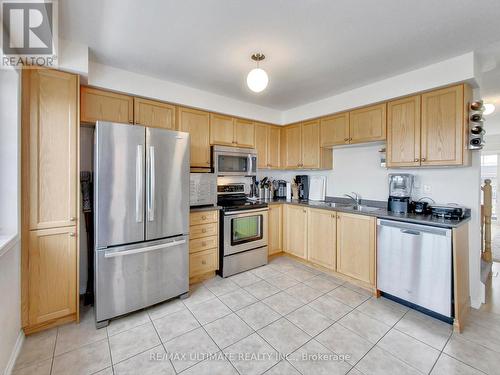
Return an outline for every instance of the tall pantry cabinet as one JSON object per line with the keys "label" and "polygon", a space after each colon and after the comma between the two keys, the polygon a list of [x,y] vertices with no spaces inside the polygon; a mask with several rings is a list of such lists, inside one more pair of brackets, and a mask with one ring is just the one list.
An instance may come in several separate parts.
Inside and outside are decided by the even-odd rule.
{"label": "tall pantry cabinet", "polygon": [[78,319],[78,262],[79,182],[78,175],[79,165],[79,76],[55,70],[41,69],[29,69],[22,72],[22,145],[21,166],[22,212],[21,218],[22,264],[22,298],[21,313],[23,330],[28,334],[53,326]]}

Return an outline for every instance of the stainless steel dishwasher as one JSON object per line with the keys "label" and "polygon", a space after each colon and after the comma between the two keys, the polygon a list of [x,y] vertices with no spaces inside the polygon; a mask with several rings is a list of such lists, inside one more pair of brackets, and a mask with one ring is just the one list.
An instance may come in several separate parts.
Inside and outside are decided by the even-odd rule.
{"label": "stainless steel dishwasher", "polygon": [[452,244],[451,229],[396,221],[379,219],[377,223],[377,288],[383,292],[448,318],[453,317],[452,300]]}

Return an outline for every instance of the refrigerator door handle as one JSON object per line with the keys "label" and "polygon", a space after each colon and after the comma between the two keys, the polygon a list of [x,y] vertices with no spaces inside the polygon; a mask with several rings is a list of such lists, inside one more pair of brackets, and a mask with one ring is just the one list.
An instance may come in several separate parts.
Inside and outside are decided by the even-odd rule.
{"label": "refrigerator door handle", "polygon": [[137,145],[136,162],[136,200],[135,204],[136,214],[136,222],[142,222],[143,220],[143,160],[143,145]]}
{"label": "refrigerator door handle", "polygon": [[128,255],[141,253],[153,251],[157,250],[176,246],[181,245],[186,243],[186,239],[182,239],[184,240],[173,241],[169,243],[156,245],[151,246],[137,249],[133,249],[124,251],[109,251],[105,252],[104,257],[107,258],[119,257]]}
{"label": "refrigerator door handle", "polygon": [[150,170],[149,177],[149,184],[148,205],[148,221],[154,221],[155,209],[155,150],[154,146],[149,146],[149,157],[150,161],[149,166]]}

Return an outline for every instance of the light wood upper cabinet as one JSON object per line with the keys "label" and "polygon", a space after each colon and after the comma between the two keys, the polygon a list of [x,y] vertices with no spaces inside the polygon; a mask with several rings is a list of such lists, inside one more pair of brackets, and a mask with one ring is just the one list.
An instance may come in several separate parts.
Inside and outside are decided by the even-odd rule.
{"label": "light wood upper cabinet", "polygon": [[302,148],[302,157],[301,168],[320,168],[320,127],[319,120],[313,120],[315,121],[304,122],[302,125],[301,139],[302,143],[301,150]]}
{"label": "light wood upper cabinet", "polygon": [[387,106],[387,167],[416,166],[420,165],[420,135],[421,121],[420,117],[421,107],[421,96],[418,95],[389,102]]}
{"label": "light wood upper cabinet", "polygon": [[455,86],[422,94],[422,117],[421,140],[421,165],[460,165],[464,163],[465,144],[464,139],[465,135],[464,116],[464,85]]}
{"label": "light wood upper cabinet", "polygon": [[178,107],[177,112],[177,130],[190,133],[190,141],[191,145],[190,149],[191,153],[191,167],[210,168],[211,164],[210,137],[210,114],[206,112],[182,107]]}
{"label": "light wood upper cabinet", "polygon": [[254,123],[255,122],[241,119],[234,119],[234,132],[235,138],[234,140],[237,146],[241,147],[245,147],[254,148],[255,146],[255,130]]}
{"label": "light wood upper cabinet", "polygon": [[255,126],[255,148],[257,152],[257,168],[262,169],[269,168],[268,154],[269,150],[269,131],[270,127],[264,124],[260,124],[256,123]]}
{"label": "light wood upper cabinet", "polygon": [[175,125],[175,106],[170,104],[136,97],[134,100],[134,123],[137,124],[149,127],[168,129],[174,129]]}
{"label": "light wood upper cabinet", "polygon": [[29,174],[24,180],[25,187],[28,191],[29,209],[29,230],[40,229],[74,225],[77,217],[78,181],[78,159],[77,155],[78,147],[78,77],[72,74],[51,70],[36,69],[23,72],[23,137],[26,146],[22,152],[26,162],[22,166]]}
{"label": "light wood upper cabinet", "polygon": [[341,273],[367,283],[371,285],[375,285],[375,267],[376,263],[375,254],[375,242],[376,218],[368,216],[337,212],[337,271]]}
{"label": "light wood upper cabinet", "polygon": [[235,146],[234,127],[233,117],[210,113],[210,143],[213,144]]}
{"label": "light wood upper cabinet", "polygon": [[285,205],[285,216],[284,220],[285,228],[285,251],[303,259],[307,259],[307,238],[308,234],[307,219],[307,209],[301,206],[289,205]]}
{"label": "light wood upper cabinet", "polygon": [[281,133],[280,128],[275,126],[270,126],[268,132],[268,140],[269,138],[268,145],[268,168],[280,168],[280,160],[281,140],[281,136],[280,138]]}
{"label": "light wood upper cabinet", "polygon": [[268,213],[268,253],[269,255],[277,253],[283,251],[282,234],[283,212],[283,205],[279,204],[275,205],[270,205]]}
{"label": "light wood upper cabinet", "polygon": [[359,143],[373,141],[386,140],[386,103],[383,103],[372,106],[361,108],[350,112],[349,119],[350,143]]}
{"label": "light wood upper cabinet", "polygon": [[336,270],[336,213],[332,211],[317,209],[309,209],[308,216],[308,260],[312,262],[332,270]]}
{"label": "light wood upper cabinet", "polygon": [[283,167],[289,169],[296,169],[302,167],[302,128],[300,123],[292,125],[286,127],[282,131],[282,159]]}
{"label": "light wood upper cabinet", "polygon": [[320,121],[320,131],[321,147],[332,147],[330,146],[349,144],[349,112],[345,112],[347,113],[343,113],[323,118]]}
{"label": "light wood upper cabinet", "polygon": [[134,123],[134,97],[93,88],[81,86],[81,111],[80,118],[81,122],[90,123],[94,123],[99,120],[122,123]]}
{"label": "light wood upper cabinet", "polygon": [[280,168],[280,128],[264,124],[255,123],[255,149],[257,150],[258,158],[258,169],[271,168]]}
{"label": "light wood upper cabinet", "polygon": [[73,226],[35,231],[31,231],[29,235],[29,295],[28,299],[29,313],[29,325],[35,325],[76,313],[77,301],[77,245],[76,228]]}

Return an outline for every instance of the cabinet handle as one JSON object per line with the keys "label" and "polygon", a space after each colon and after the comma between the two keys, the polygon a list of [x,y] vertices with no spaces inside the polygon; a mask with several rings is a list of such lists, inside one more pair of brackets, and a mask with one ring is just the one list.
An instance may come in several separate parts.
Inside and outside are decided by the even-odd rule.
{"label": "cabinet handle", "polygon": [[132,124],[135,122],[133,120],[129,120],[129,123]]}
{"label": "cabinet handle", "polygon": [[206,216],[202,216],[202,220],[206,220],[208,218]]}
{"label": "cabinet handle", "polygon": [[203,228],[202,231],[202,233],[206,233],[206,228]]}
{"label": "cabinet handle", "polygon": [[69,235],[70,237],[74,237],[77,235],[73,232],[70,232]]}
{"label": "cabinet handle", "polygon": [[426,158],[421,158],[421,161],[426,161]]}
{"label": "cabinet handle", "polygon": [[306,213],[306,209],[303,209],[303,212]]}
{"label": "cabinet handle", "polygon": [[70,217],[70,221],[76,221],[76,217]]}
{"label": "cabinet handle", "polygon": [[332,213],[331,218],[335,218],[335,215],[333,214]]}
{"label": "cabinet handle", "polygon": [[417,162],[421,159],[418,158],[415,158],[414,161]]}
{"label": "cabinet handle", "polygon": [[346,142],[349,141],[349,138],[344,138],[345,143]]}
{"label": "cabinet handle", "polygon": [[349,138],[349,141],[352,141],[353,138]]}

